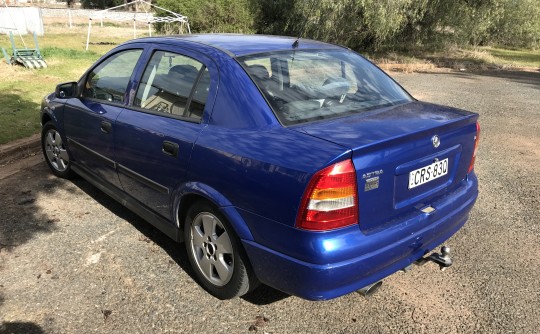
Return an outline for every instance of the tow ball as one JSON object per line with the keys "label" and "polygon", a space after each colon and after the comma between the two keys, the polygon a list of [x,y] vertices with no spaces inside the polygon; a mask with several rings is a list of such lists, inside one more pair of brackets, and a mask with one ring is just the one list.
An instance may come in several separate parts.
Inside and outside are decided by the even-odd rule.
{"label": "tow ball", "polygon": [[446,246],[442,246],[444,247],[441,247],[441,253],[438,253],[434,252],[427,256],[419,259],[415,262],[415,264],[420,266],[425,264],[430,261],[435,263],[438,264],[442,272],[443,271],[454,263],[453,262],[450,255],[450,248]]}
{"label": "tow ball", "polygon": [[[433,262],[439,265],[441,271],[443,271],[447,268],[451,266],[453,262],[450,255],[450,248],[446,246],[441,246],[441,253],[434,252],[427,256],[421,258],[415,261],[414,264],[420,266],[424,265],[428,262]],[[360,294],[366,297],[368,297],[373,294],[379,289],[382,284],[382,280],[371,284],[357,291]],[[401,270],[408,273],[411,269],[412,271],[413,264],[411,264],[406,267]]]}

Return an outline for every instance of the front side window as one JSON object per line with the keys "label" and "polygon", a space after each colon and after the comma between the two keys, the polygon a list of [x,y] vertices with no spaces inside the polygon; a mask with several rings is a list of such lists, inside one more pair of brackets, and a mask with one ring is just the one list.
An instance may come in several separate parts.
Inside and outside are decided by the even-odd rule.
{"label": "front side window", "polygon": [[210,77],[207,68],[201,63],[191,58],[177,54],[163,51],[159,51],[154,53],[145,70],[134,101],[134,106],[155,112],[170,114],[196,120],[200,120],[202,116],[208,93],[210,82]]}
{"label": "front side window", "polygon": [[106,59],[93,69],[91,73],[87,76],[82,95],[83,97],[101,100],[116,103],[123,103],[130,78],[143,50],[138,49],[123,51],[115,54]]}
{"label": "front side window", "polygon": [[375,66],[357,54],[347,50],[297,50],[280,52],[250,55],[238,59],[265,96],[276,115],[284,125],[290,125],[323,119],[332,118],[403,103],[411,101],[411,97],[398,85]]}

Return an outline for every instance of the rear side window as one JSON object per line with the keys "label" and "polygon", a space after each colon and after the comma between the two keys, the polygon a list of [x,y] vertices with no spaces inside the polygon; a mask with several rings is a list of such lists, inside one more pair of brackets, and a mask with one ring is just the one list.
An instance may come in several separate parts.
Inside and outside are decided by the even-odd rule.
{"label": "rear side window", "polygon": [[137,63],[143,51],[138,49],[136,50],[129,50],[120,52],[113,55],[103,61],[96,67],[92,71],[87,77],[83,90],[82,97],[95,99],[115,103],[123,103],[130,78]]}
{"label": "rear side window", "polygon": [[203,64],[191,58],[177,54],[163,51],[159,51],[154,53],[144,72],[141,82],[138,88],[134,102],[134,106],[155,112],[174,115],[192,119],[196,121],[201,120],[208,93],[210,78],[208,71]]}

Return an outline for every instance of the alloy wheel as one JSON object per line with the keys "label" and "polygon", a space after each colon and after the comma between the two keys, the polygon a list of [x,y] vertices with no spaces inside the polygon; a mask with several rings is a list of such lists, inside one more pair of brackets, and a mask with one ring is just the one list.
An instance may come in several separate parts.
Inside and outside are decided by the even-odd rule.
{"label": "alloy wheel", "polygon": [[191,226],[190,248],[198,268],[207,280],[214,285],[219,286],[224,286],[230,281],[234,272],[234,260],[233,247],[229,236],[222,222],[214,215],[208,212],[201,212],[195,217]]}

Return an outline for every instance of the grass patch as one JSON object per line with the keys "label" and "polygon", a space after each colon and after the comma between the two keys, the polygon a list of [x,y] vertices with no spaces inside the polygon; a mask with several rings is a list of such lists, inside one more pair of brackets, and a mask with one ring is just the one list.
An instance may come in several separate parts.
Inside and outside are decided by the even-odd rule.
{"label": "grass patch", "polygon": [[[28,69],[18,65],[14,66],[7,65],[4,61],[0,61],[0,145],[13,140],[26,137],[38,132],[40,127],[39,110],[42,98],[50,92],[54,91],[56,84],[67,81],[76,81],[93,62],[98,59],[102,52],[91,51],[86,52],[72,41],[63,47],[46,42],[54,39],[54,35],[40,40],[41,50],[48,67],[44,69]],[[0,36],[0,46],[5,48],[11,54],[11,45],[7,36]],[[34,48],[28,42],[33,42],[31,38],[25,38],[28,48]],[[17,47],[24,48],[20,39],[16,42]],[[55,36],[61,40],[63,36]]]}
{"label": "grass patch", "polygon": [[46,59],[50,58],[71,59],[76,59],[94,61],[100,57],[101,55],[91,50],[87,51],[81,50],[69,49],[57,47],[46,47],[41,50],[42,55]]}
{"label": "grass patch", "polygon": [[39,104],[30,98],[27,98],[23,89],[18,89],[15,88],[9,89],[10,93],[5,93],[3,89],[0,95],[0,145],[16,139],[26,137],[39,131],[40,124],[36,112],[39,111]]}
{"label": "grass patch", "polygon": [[491,48],[486,48],[486,51],[490,53],[496,60],[498,62],[502,63],[516,66],[529,67],[533,67],[540,68],[540,50],[509,49]]}
{"label": "grass patch", "polygon": [[[21,66],[8,66],[1,56],[0,63],[0,144],[4,144],[13,140],[26,137],[39,132],[40,125],[39,110],[42,98],[47,94],[53,91],[58,83],[78,80],[83,73],[101,56],[118,44],[134,37],[130,26],[123,29],[107,25],[102,28],[94,28],[91,40],[94,44],[90,45],[90,50],[85,51],[87,26],[75,27],[71,29],[52,24],[45,27],[46,35],[38,38],[40,49],[48,66],[44,69],[27,69]],[[9,37],[5,35],[0,35],[0,47],[5,48],[8,54],[12,53]],[[34,48],[32,35],[27,35],[23,37],[27,48]],[[16,47],[24,49],[24,44],[19,36],[14,36]]]}

